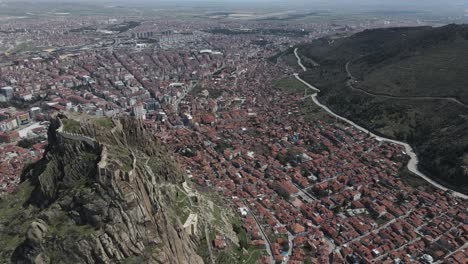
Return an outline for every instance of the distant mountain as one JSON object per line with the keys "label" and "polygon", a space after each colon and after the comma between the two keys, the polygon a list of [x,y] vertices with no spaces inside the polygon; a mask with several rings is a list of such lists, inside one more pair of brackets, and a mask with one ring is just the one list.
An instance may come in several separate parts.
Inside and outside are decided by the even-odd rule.
{"label": "distant mountain", "polygon": [[409,142],[415,147],[420,157],[420,168],[441,182],[466,192],[468,188],[468,82],[467,74],[468,64],[468,25],[448,25],[440,28],[424,27],[379,29],[367,30],[344,39],[323,39],[299,47],[299,52],[306,63],[308,58],[320,64],[319,68],[310,64],[311,70],[304,74],[304,78],[319,87],[322,91],[319,99],[336,111],[381,134]]}
{"label": "distant mountain", "polygon": [[[207,204],[217,206],[213,202],[184,184],[184,174],[157,139],[145,130],[142,120],[130,119],[113,120],[105,118],[74,120],[63,116],[52,121],[48,134],[49,145],[43,159],[25,169],[21,184],[15,194],[3,198],[0,202],[0,263],[203,263],[204,259],[198,254],[206,254],[199,248],[206,248],[204,227],[208,225],[211,231],[219,234],[233,229],[228,220],[215,217]],[[216,218],[222,227],[213,223]]]}

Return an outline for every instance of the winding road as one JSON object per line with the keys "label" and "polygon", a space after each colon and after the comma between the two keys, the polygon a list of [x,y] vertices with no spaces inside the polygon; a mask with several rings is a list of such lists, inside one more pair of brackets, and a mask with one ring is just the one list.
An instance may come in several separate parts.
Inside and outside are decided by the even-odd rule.
{"label": "winding road", "polygon": [[[452,195],[459,198],[468,199],[468,195],[449,189],[432,180],[418,169],[418,158],[413,149],[408,143],[403,142],[378,136],[370,131],[362,127],[350,120],[340,116],[318,101],[317,97],[320,90],[302,79],[298,73],[294,73],[294,77],[305,85],[312,90],[317,91],[311,97],[314,103],[336,118],[341,120],[353,126],[359,130],[370,135],[379,141],[388,142],[400,145],[405,148],[405,153],[411,158],[407,165],[408,169],[415,174],[422,178],[429,183],[435,187],[441,190],[446,191],[451,191]],[[297,62],[304,72],[308,70],[302,63],[301,59],[298,54],[297,48],[295,48],[294,53],[297,59]]]}
{"label": "winding road", "polygon": [[[295,57],[296,55],[298,65],[299,65],[304,72],[308,71],[307,70],[307,69],[302,63],[302,61],[299,55],[298,54],[298,48],[295,48],[294,51]],[[312,88],[314,89],[319,91],[318,89]]]}
{"label": "winding road", "polygon": [[370,96],[377,97],[393,99],[404,100],[441,100],[453,102],[457,104],[466,108],[468,108],[468,105],[462,102],[457,99],[452,97],[430,96],[397,96],[389,94],[381,93],[373,93],[368,91],[361,88],[357,88],[352,84],[356,82],[356,81],[349,68],[351,62],[347,62],[345,66],[346,71],[349,79],[347,82],[348,87],[349,87],[353,90],[355,90],[363,93]]}

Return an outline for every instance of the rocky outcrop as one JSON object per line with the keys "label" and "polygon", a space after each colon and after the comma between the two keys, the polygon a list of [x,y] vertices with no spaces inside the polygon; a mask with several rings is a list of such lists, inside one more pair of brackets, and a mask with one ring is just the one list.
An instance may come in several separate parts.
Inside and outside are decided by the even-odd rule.
{"label": "rocky outcrop", "polygon": [[26,239],[15,251],[12,258],[15,262],[24,263],[31,263],[40,264],[49,262],[46,256],[44,256],[43,252],[42,244],[48,229],[47,228],[47,224],[42,220],[38,219],[38,220],[32,222],[26,234]]}
{"label": "rocky outcrop", "polygon": [[[29,216],[32,221],[25,235],[25,240],[17,246],[10,259],[12,263],[118,263],[128,261],[132,263],[203,263],[202,259],[195,252],[198,234],[189,236],[183,229],[178,215],[174,196],[170,189],[178,186],[184,181],[184,177],[163,146],[151,135],[146,131],[141,120],[131,119],[113,120],[114,125],[113,129],[104,129],[91,122],[83,121],[80,134],[75,133],[72,137],[63,137],[63,131],[56,131],[60,126],[60,119],[52,121],[49,131],[49,145],[43,159],[29,169],[21,179],[31,183],[33,189],[25,206],[37,208],[35,215]],[[89,144],[88,140],[80,140],[80,138],[94,138],[98,144]]]}

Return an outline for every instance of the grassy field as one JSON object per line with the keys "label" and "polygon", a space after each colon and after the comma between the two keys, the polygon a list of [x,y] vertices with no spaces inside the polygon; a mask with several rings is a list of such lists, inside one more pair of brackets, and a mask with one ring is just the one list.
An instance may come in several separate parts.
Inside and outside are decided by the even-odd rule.
{"label": "grassy field", "polygon": [[305,91],[307,91],[309,95],[311,93],[309,88],[299,81],[294,77],[290,76],[292,77],[287,77],[283,79],[277,80],[274,84],[275,87],[280,89],[285,92],[290,93],[300,93],[304,94]]}
{"label": "grassy field", "polygon": [[282,55],[282,60],[289,66],[299,71],[301,68],[297,63],[297,59],[294,54],[287,54],[283,56]]}
{"label": "grassy field", "polygon": [[79,122],[75,120],[71,119],[64,119],[62,120],[63,126],[63,130],[66,132],[75,133],[79,133],[81,129],[81,126]]}
{"label": "grassy field", "polygon": [[[312,100],[312,98],[308,97],[301,102],[300,109],[301,113],[304,117],[306,121],[324,120],[333,121],[333,118],[321,108],[316,105]],[[275,82],[274,85],[277,89],[281,89],[283,91],[287,93],[296,93],[302,95],[306,93],[310,96],[313,92],[309,88],[299,81],[294,77],[286,77]]]}
{"label": "grassy field", "polygon": [[303,102],[300,109],[301,112],[304,116],[305,120],[310,122],[320,120],[330,122],[334,122],[336,119],[326,112],[321,108],[314,103],[311,98],[306,98]]}
{"label": "grassy field", "polygon": [[411,186],[416,189],[419,188],[423,188],[429,191],[433,190],[434,187],[422,178],[412,173],[405,167],[405,168],[400,171],[399,176],[401,180],[401,181],[407,185]]}
{"label": "grassy field", "polygon": [[111,119],[106,117],[103,117],[99,118],[93,119],[93,122],[98,125],[105,128],[110,129],[114,127],[114,125]]}

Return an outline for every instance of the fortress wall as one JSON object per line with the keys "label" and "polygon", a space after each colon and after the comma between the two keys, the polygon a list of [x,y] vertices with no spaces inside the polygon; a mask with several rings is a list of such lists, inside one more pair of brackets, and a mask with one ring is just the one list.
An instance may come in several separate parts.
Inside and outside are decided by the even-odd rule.
{"label": "fortress wall", "polygon": [[63,124],[61,120],[59,118],[60,123],[60,127],[56,130],[56,134],[59,140],[63,141],[65,139],[80,141],[82,141],[86,143],[94,148],[98,151],[99,151],[99,143],[94,139],[80,134],[65,132],[63,130]]}

